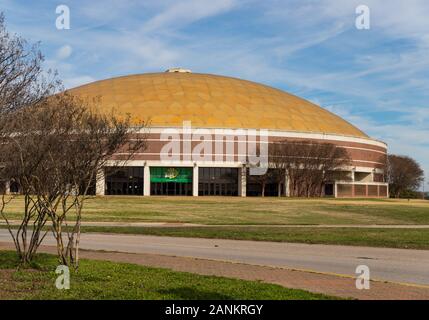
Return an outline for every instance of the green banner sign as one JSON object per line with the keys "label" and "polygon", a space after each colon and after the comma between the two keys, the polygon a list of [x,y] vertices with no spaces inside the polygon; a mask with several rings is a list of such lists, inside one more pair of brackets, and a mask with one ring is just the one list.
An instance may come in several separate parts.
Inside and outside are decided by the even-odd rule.
{"label": "green banner sign", "polygon": [[164,167],[150,167],[150,174],[151,175],[150,182],[165,182],[188,183],[192,183],[192,168],[182,168],[168,167],[170,168]]}

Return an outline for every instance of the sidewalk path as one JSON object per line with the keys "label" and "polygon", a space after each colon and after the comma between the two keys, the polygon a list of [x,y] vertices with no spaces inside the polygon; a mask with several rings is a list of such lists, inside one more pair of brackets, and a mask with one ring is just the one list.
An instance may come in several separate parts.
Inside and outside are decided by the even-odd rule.
{"label": "sidewalk path", "polygon": [[[371,279],[402,283],[416,284],[429,286],[429,250],[397,249],[311,244],[285,243],[257,241],[171,237],[139,235],[109,234],[95,233],[83,233],[81,237],[81,248],[89,250],[100,250],[130,253],[144,253],[195,258],[240,263],[255,265],[305,270],[317,272],[354,276],[356,267],[360,265],[367,265],[371,272]],[[6,229],[0,229],[0,242],[12,242]],[[55,240],[51,236],[46,238],[44,244],[53,245]]]}
{"label": "sidewalk path", "polygon": [[[288,288],[299,289],[345,298],[366,299],[372,300],[381,299],[420,299],[429,300],[429,288],[414,286],[409,286],[386,282],[372,281],[369,290],[358,290],[355,286],[355,282],[353,278],[281,268],[276,268],[202,259],[166,256],[153,254],[136,254],[112,252],[89,251],[83,250],[79,253],[82,258],[98,260],[106,260],[116,262],[124,262],[154,267],[168,268],[176,271],[189,272],[198,274],[219,276],[277,284]],[[39,251],[55,254],[55,247],[42,246]],[[9,243],[0,243],[0,250],[13,249]]]}

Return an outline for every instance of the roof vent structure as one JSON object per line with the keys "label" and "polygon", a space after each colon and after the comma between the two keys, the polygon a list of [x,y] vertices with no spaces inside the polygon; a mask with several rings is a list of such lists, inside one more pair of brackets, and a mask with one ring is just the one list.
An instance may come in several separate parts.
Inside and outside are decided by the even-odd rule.
{"label": "roof vent structure", "polygon": [[178,68],[170,68],[165,71],[165,72],[172,73],[191,73],[192,71],[188,69]]}

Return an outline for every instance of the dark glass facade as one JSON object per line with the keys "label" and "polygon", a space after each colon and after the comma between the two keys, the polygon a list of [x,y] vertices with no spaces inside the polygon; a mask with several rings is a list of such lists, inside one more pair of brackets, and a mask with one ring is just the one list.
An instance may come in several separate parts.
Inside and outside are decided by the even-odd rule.
{"label": "dark glass facade", "polygon": [[10,192],[13,193],[19,193],[20,191],[20,185],[16,182],[11,182],[10,185]]}
{"label": "dark glass facade", "polygon": [[324,195],[327,196],[334,196],[334,184],[330,183],[326,183],[328,184],[325,184],[324,189]]}
{"label": "dark glass facade", "polygon": [[169,182],[152,182],[151,185],[151,195],[161,195],[182,196],[192,196],[192,183]]}
{"label": "dark glass facade", "polygon": [[129,167],[115,168],[111,167],[111,168],[106,169],[105,175],[106,183],[106,189],[105,193],[108,195],[143,195],[143,167]]}
{"label": "dark glass facade", "polygon": [[238,196],[238,168],[207,168],[199,167],[199,196]]}
{"label": "dark glass facade", "polygon": [[[264,196],[278,196],[284,194],[284,184],[282,183],[279,184],[276,180],[275,175],[269,172],[267,172],[268,178],[266,178],[265,185]],[[247,181],[246,196],[262,196],[263,189],[262,184],[262,176],[252,176],[247,173]],[[267,169],[270,171],[273,169]]]}

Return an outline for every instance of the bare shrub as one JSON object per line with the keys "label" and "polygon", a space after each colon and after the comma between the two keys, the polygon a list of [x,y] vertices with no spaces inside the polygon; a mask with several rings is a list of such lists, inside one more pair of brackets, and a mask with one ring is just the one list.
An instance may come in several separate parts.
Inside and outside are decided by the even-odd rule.
{"label": "bare shrub", "polygon": [[[17,111],[2,119],[0,163],[2,163],[3,178],[19,184],[25,205],[22,219],[16,232],[9,228],[19,255],[23,263],[29,263],[47,233],[45,226],[49,220],[52,224],[52,232],[56,239],[58,255],[61,263],[78,267],[79,256],[78,255],[83,204],[88,197],[88,191],[95,182],[103,167],[110,161],[116,166],[124,165],[135,152],[145,147],[145,138],[135,134],[145,125],[131,126],[129,117],[119,119],[113,115],[101,115],[96,109],[86,106],[84,102],[66,94],[52,96],[34,105]],[[114,154],[120,152],[126,155],[118,160],[112,160]],[[3,195],[3,209],[9,200]],[[2,209],[3,218],[7,220]]]}

